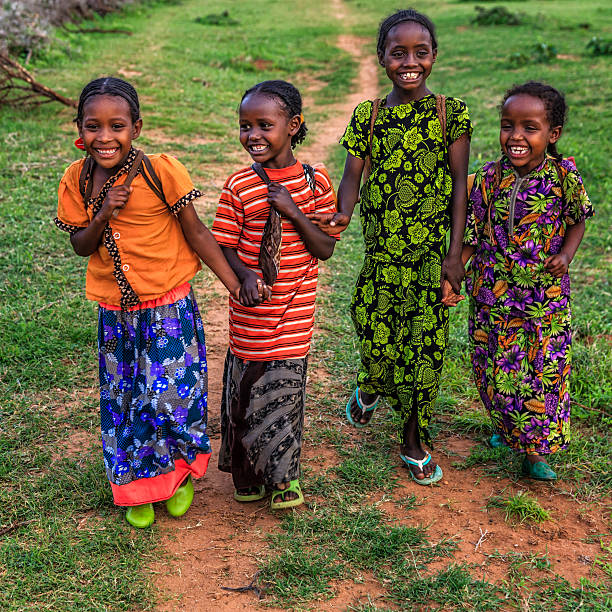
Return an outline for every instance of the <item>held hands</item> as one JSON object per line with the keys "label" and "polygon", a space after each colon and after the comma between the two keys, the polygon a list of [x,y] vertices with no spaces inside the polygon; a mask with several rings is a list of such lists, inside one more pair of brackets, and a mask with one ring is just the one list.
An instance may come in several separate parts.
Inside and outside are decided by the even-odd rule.
{"label": "held hands", "polygon": [[561,252],[547,258],[544,262],[545,269],[552,275],[556,277],[560,277],[567,273],[571,259],[566,253]]}
{"label": "held hands", "polygon": [[307,213],[306,217],[323,232],[331,236],[336,235],[344,231],[348,227],[351,217],[343,213],[335,212],[337,213]]}
{"label": "held hands", "polygon": [[454,292],[450,283],[448,280],[444,279],[442,282],[441,291],[442,289],[442,304],[448,307],[455,307],[460,302],[466,298],[462,295]]}
{"label": "held hands", "polygon": [[110,188],[100,210],[96,216],[105,221],[109,221],[113,217],[117,216],[120,210],[124,208],[133,189],[132,187],[126,187],[123,185],[119,186],[114,186]]}
{"label": "held hands", "polygon": [[465,269],[460,256],[453,256],[447,255],[442,264],[442,272],[441,274],[443,282],[447,281],[450,285],[453,291],[458,295],[461,289],[461,284],[465,275]]}
{"label": "held hands", "polygon": [[256,306],[265,301],[270,300],[272,293],[271,287],[265,284],[264,281],[255,273],[249,270],[249,273],[244,280],[237,297],[242,305],[251,307]]}

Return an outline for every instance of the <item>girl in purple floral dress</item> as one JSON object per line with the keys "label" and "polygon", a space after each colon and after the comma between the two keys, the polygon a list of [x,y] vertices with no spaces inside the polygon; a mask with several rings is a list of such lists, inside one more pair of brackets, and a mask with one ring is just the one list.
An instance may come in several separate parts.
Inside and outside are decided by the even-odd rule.
{"label": "girl in purple floral dress", "polygon": [[[534,81],[511,88],[504,97],[501,110],[500,141],[503,155],[498,161],[488,162],[476,174],[468,205],[467,225],[464,241],[464,263],[473,255],[467,286],[470,303],[469,325],[474,379],[483,402],[490,413],[496,432],[491,441],[493,446],[505,445],[526,455],[521,468],[525,476],[541,480],[556,480],[556,475],[546,461],[548,455],[566,448],[570,439],[570,397],[568,384],[571,360],[571,324],[569,267],[584,234],[585,220],[594,213],[575,165],[558,154],[555,143],[561,136],[567,107],[562,94],[552,87]],[[446,286],[444,302],[453,306],[458,300]]]}

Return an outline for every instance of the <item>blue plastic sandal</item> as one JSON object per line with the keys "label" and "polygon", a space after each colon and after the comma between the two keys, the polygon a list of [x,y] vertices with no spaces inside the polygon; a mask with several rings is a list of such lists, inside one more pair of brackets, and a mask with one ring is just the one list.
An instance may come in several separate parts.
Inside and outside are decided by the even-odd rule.
{"label": "blue plastic sandal", "polygon": [[522,475],[525,477],[542,481],[553,481],[557,480],[557,475],[546,462],[542,461],[531,463],[527,457],[525,457],[522,464]]}
{"label": "blue plastic sandal", "polygon": [[488,445],[492,448],[499,448],[505,446],[505,444],[501,435],[496,433],[492,435],[488,441]]}
{"label": "blue plastic sandal", "polygon": [[431,455],[427,451],[426,457],[421,460],[417,460],[407,456],[400,454],[400,457],[408,467],[410,475],[415,482],[420,485],[430,485],[442,480],[443,474],[441,467],[437,465],[434,473],[430,476],[422,479],[418,479],[410,468],[413,465],[418,467],[421,472],[423,472],[423,467],[431,461]]}
{"label": "blue plastic sandal", "polygon": [[361,411],[363,415],[374,412],[379,402],[380,396],[371,404],[367,406],[364,406],[359,399],[359,388],[358,386],[351,396],[346,406],[346,418],[350,424],[357,428],[363,428],[368,425],[372,417],[372,414],[366,423],[361,423],[353,419],[351,413],[351,409],[356,405]]}

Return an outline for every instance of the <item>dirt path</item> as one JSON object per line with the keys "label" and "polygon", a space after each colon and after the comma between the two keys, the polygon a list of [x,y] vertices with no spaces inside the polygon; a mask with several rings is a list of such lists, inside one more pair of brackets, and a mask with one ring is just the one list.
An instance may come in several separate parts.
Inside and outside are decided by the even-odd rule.
{"label": "dirt path", "polygon": [[[159,610],[190,609],[196,611],[215,608],[222,611],[249,608],[257,601],[253,592],[241,593],[223,591],[222,586],[242,586],[248,584],[256,571],[257,555],[266,547],[265,536],[276,528],[279,519],[271,515],[265,504],[240,504],[234,501],[231,477],[217,469],[216,452],[219,447],[219,411],[224,357],[227,349],[227,309],[221,297],[205,313],[209,370],[209,432],[213,449],[213,456],[206,477],[196,482],[196,496],[192,507],[185,517],[177,522],[159,508],[157,523],[165,531],[164,546],[171,558],[159,562],[153,569],[156,575],[156,583],[162,593],[167,593],[172,599],[160,605]],[[329,147],[339,139],[354,107],[360,101],[376,94],[376,65],[370,48],[371,42],[347,35],[341,35],[337,45],[352,55],[360,63],[356,90],[341,104],[328,108],[329,118],[319,125],[311,125],[307,144],[298,151],[300,160],[313,162],[325,160]],[[224,178],[234,171],[235,167],[213,169],[215,188],[199,203],[202,213],[215,209]],[[349,18],[342,2],[336,0],[332,3],[340,20]],[[222,296],[225,290],[208,276],[204,283]],[[308,110],[308,95],[304,104]]]}
{"label": "dirt path", "polygon": [[[390,501],[380,500],[386,512],[400,521],[428,525],[432,543],[447,537],[460,541],[454,561],[470,563],[480,578],[495,582],[507,578],[508,562],[491,555],[497,551],[548,554],[554,569],[573,583],[580,577],[591,575],[599,548],[597,534],[606,533],[605,510],[598,505],[578,507],[569,496],[539,484],[512,484],[482,475],[476,470],[456,471],[451,463],[468,455],[473,442],[460,436],[438,440],[437,457],[445,473],[444,487],[423,489],[413,484],[398,464],[401,484],[395,496],[417,494],[420,505],[408,514]],[[219,411],[223,362],[227,345],[227,312],[223,287],[209,275],[204,274],[197,287],[201,302],[210,304],[205,313],[209,369],[209,428],[214,454],[206,477],[196,482],[196,496],[192,508],[182,520],[171,519],[160,507],[157,522],[165,534],[163,546],[169,555],[154,566],[156,586],[169,598],[159,604],[158,610],[210,610],[229,611],[257,608],[257,598],[253,592],[231,592],[223,590],[222,586],[239,587],[250,583],[257,569],[257,558],[267,550],[265,536],[278,528],[279,519],[270,514],[266,503],[240,504],[234,501],[231,477],[217,470],[216,452],[219,447]],[[340,104],[326,108],[329,117],[318,125],[311,122],[308,143],[298,151],[301,161],[318,162],[326,159],[330,146],[338,141],[356,103],[377,95],[377,67],[372,41],[343,34],[336,43],[358,61],[359,69],[353,92]],[[506,493],[529,489],[553,515],[554,520],[544,523],[542,527],[510,526],[503,520],[501,512],[485,512],[486,500],[493,494],[499,494],[505,487]],[[318,610],[341,610],[370,598],[374,602],[384,591],[381,585],[366,575],[362,584],[349,583],[337,585],[337,596],[330,601],[317,603]],[[224,178],[237,168],[215,166],[207,179],[214,186],[200,204],[201,212],[208,213],[215,209]],[[321,465],[321,456],[332,463],[335,453],[320,446],[313,450],[305,446],[303,461]],[[333,0],[332,8],[342,23],[350,23],[351,16],[341,0]],[[326,374],[312,363],[310,378],[318,379]],[[452,561],[445,559],[431,566],[432,571],[446,566]],[[307,91],[305,108],[309,110]],[[220,296],[211,300],[211,292]]]}

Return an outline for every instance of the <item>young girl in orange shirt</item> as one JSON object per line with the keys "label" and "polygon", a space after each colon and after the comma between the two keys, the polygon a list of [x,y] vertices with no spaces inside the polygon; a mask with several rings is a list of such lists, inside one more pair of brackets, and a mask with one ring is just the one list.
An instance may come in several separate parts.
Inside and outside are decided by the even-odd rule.
{"label": "young girl in orange shirt", "polygon": [[201,258],[236,298],[241,286],[209,230],[200,222],[192,202],[202,195],[193,185],[183,164],[164,154],[147,157],[132,147],[142,128],[138,97],[130,83],[111,77],[91,81],[81,92],[76,120],[80,138],[77,145],[86,150],[87,157],[71,164],[60,181],[56,225],[69,233],[75,253],[89,258],[86,282],[87,298],[99,302],[98,329],[101,424],[104,462],[116,505],[128,506],[126,518],[135,527],[148,527],[154,522],[153,502],[164,501],[170,515],[184,515],[193,500],[193,486],[190,476],[199,477],[205,473],[211,453],[207,429],[207,372],[205,343],[202,320],[189,281],[199,271]]}

